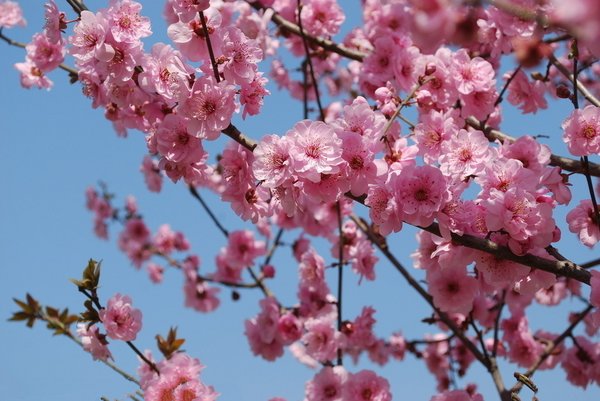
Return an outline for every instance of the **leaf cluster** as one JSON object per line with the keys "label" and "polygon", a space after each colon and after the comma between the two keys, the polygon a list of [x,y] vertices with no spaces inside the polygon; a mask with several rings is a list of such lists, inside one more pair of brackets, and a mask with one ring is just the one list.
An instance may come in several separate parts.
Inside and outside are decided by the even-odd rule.
{"label": "leaf cluster", "polygon": [[161,335],[156,335],[157,345],[160,351],[167,360],[176,352],[180,350],[178,349],[184,344],[185,340],[181,338],[177,338],[177,328],[171,327],[165,340]]}

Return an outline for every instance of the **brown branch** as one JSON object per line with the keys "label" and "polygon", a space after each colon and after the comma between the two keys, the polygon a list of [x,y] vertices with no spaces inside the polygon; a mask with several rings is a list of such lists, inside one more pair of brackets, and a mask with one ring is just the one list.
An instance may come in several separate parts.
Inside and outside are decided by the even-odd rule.
{"label": "brown branch", "polygon": [[[307,37],[303,27],[301,17],[301,13],[302,7],[301,0],[297,0],[298,25],[304,48],[306,57],[306,61],[308,65],[311,78],[315,93],[316,100],[320,116],[321,121],[325,121],[325,116],[321,102],[320,95],[313,65],[307,40]],[[306,75],[305,78],[306,81]]]}
{"label": "brown branch", "polygon": [[231,124],[223,130],[221,132],[228,136],[235,141],[247,149],[252,152],[257,146],[257,142],[241,133],[238,128]]}
{"label": "brown branch", "polygon": [[419,283],[403,266],[390,251],[387,245],[381,242],[366,225],[361,219],[356,216],[349,216],[359,228],[390,262],[405,279],[409,285],[415,289],[424,300],[429,304],[439,317],[462,342],[471,352],[486,368],[490,369],[489,361],[484,355],[456,324],[451,318],[434,305],[432,297]]}
{"label": "brown branch", "polygon": [[205,211],[209,216],[213,222],[226,238],[229,236],[229,232],[223,226],[211,210],[197,191],[192,185],[188,185],[189,191],[195,199],[197,199]]}
{"label": "brown branch", "polygon": [[553,54],[552,54],[547,57],[551,64],[555,66],[570,82],[576,82],[576,87],[583,97],[595,106],[600,107],[600,100],[593,95],[581,81],[575,79],[575,78],[571,73],[568,68],[563,65]]}
{"label": "brown branch", "polygon": [[[560,276],[568,277],[589,285],[591,277],[591,273],[569,260],[561,261],[552,260],[529,254],[521,255],[516,255],[507,247],[499,245],[489,240],[465,234],[461,236],[455,233],[451,233],[452,242],[456,244],[479,250],[493,255],[499,258],[513,261],[517,263],[542,270]],[[441,237],[438,223],[434,223],[429,226],[420,228],[433,234]]]}
{"label": "brown branch", "polygon": [[[551,356],[556,349],[567,337],[571,336],[574,329],[587,315],[594,308],[591,304],[587,308],[577,315],[576,319],[566,328],[564,332],[560,334],[557,338],[549,343],[545,351],[528,371],[523,375],[530,378],[550,355]],[[511,388],[511,392],[518,393],[523,386],[523,383],[519,381]]]}
{"label": "brown branch", "polygon": [[[71,67],[70,67],[63,63],[62,63],[57,67],[69,73],[69,76],[71,80],[71,84],[78,80],[78,71]],[[12,39],[6,36],[2,33],[2,29],[0,29],[0,39],[4,41],[9,45],[25,49],[26,48],[26,44]]]}
{"label": "brown branch", "polygon": [[[477,119],[473,117],[468,117],[465,122],[470,126],[483,132],[489,141],[499,140],[502,143],[507,142],[512,143],[517,139],[500,131],[487,126]],[[586,170],[586,166],[581,161],[552,154],[550,157],[550,165],[557,166],[566,171],[577,173],[585,174]],[[593,163],[589,163],[589,173],[591,176],[600,177],[600,164]]]}
{"label": "brown branch", "polygon": [[[329,39],[322,38],[309,35],[306,35],[306,39],[312,44],[316,45],[324,49],[338,54],[342,56],[353,60],[362,61],[367,55],[356,50],[350,49],[342,45],[337,44]],[[299,26],[285,19],[278,13],[273,10],[271,20],[282,30],[296,35],[301,36],[301,31]],[[247,3],[257,11],[264,11],[272,8],[268,7],[264,7],[259,1]]]}
{"label": "brown branch", "polygon": [[582,264],[579,265],[584,269],[587,269],[600,265],[600,258],[598,258]]}

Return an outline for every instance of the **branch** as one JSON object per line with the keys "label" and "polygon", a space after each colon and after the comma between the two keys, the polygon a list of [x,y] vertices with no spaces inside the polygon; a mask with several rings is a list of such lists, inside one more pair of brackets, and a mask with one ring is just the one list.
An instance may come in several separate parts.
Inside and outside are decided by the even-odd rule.
{"label": "branch", "polygon": [[195,188],[191,185],[189,185],[189,190],[193,197],[198,200],[198,201],[209,216],[213,222],[226,238],[229,236],[229,232],[223,226],[217,218],[213,213],[200,195]]}
{"label": "branch", "polygon": [[[552,355],[554,351],[567,337],[571,336],[574,329],[587,315],[594,307],[590,304],[587,308],[577,315],[576,319],[566,328],[564,332],[557,337],[554,341],[551,341],[546,349],[536,362],[523,376],[531,377],[547,358]],[[519,381],[511,388],[511,392],[518,393],[523,386],[523,383]]]}
{"label": "branch", "polygon": [[[530,254],[520,255],[516,255],[507,247],[499,245],[489,240],[465,234],[461,236],[455,233],[451,233],[452,242],[456,244],[479,250],[493,255],[499,258],[510,260],[520,264],[539,269],[560,276],[568,277],[589,285],[591,277],[591,273],[569,260],[559,261],[547,259]],[[442,238],[438,223],[434,223],[427,227],[418,227]]]}
{"label": "branch", "polygon": [[[468,117],[465,122],[470,126],[483,132],[490,141],[498,140],[502,143],[507,142],[513,142],[517,139],[500,131],[493,129],[477,119],[473,117]],[[584,174],[586,173],[586,165],[579,160],[577,160],[552,154],[550,157],[550,165],[557,166],[566,171]],[[589,173],[591,176],[600,177],[600,165],[595,163],[589,163]]]}
{"label": "branch", "polygon": [[[337,330],[341,333],[343,324],[342,317],[342,305],[343,283],[343,267],[344,257],[343,252],[344,248],[344,244],[341,207],[339,200],[336,204],[336,208],[338,227],[339,240],[338,249],[339,254],[338,257],[338,277],[337,312]],[[338,347],[337,360],[337,365],[343,365],[342,353],[342,349]]]}
{"label": "branch", "polygon": [[[342,56],[353,60],[362,61],[367,55],[356,50],[350,49],[342,45],[339,45],[330,40],[309,35],[306,35],[306,39],[312,44],[316,45],[324,49],[338,54]],[[299,26],[287,20],[274,10],[269,7],[265,7],[258,1],[253,2],[247,1],[249,5],[258,11],[264,11],[268,9],[272,10],[273,12],[271,19],[281,30],[294,34],[298,36],[302,36],[301,30]]]}
{"label": "branch", "polygon": [[[69,76],[71,80],[71,84],[78,80],[78,71],[73,68],[68,66],[62,63],[57,67],[69,73]],[[2,29],[0,27],[0,39],[4,41],[9,45],[25,49],[27,44],[13,40],[2,33]]]}
{"label": "branch", "polygon": [[[140,382],[133,376],[120,368],[115,364],[107,360],[99,360],[107,366],[127,380],[134,383],[140,387]],[[83,349],[83,345],[80,339],[73,335],[69,328],[66,328],[64,335],[70,339]],[[47,323],[50,323],[50,318],[42,309],[38,317],[38,318]]]}
{"label": "branch", "polygon": [[318,107],[321,121],[325,121],[325,117],[322,106],[318,87],[318,83],[315,76],[314,68],[312,62],[308,45],[306,33],[304,31],[301,18],[301,13],[302,7],[301,0],[297,0],[298,26],[300,31],[300,35],[302,39],[310,74],[315,93],[316,100]]}
{"label": "branch", "polygon": [[555,66],[570,82],[576,83],[576,87],[579,92],[584,96],[584,98],[597,107],[600,107],[600,100],[593,95],[581,81],[575,79],[575,78],[567,68],[552,54],[548,56],[548,58],[551,64]]}
{"label": "branch", "polygon": [[482,364],[489,370],[491,368],[488,360],[484,355],[456,324],[451,318],[434,305],[432,297],[419,283],[403,266],[389,250],[389,248],[374,236],[372,232],[361,219],[354,215],[350,217],[357,226],[382,253],[405,279],[409,285],[415,289],[419,294],[432,308],[438,315],[441,321],[449,327],[450,329]]}

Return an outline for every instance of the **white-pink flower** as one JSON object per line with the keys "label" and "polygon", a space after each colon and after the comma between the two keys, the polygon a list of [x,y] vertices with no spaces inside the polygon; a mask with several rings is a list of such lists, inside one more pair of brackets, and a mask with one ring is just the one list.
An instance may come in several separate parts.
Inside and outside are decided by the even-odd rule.
{"label": "white-pink flower", "polygon": [[591,200],[583,200],[572,210],[568,213],[566,218],[570,231],[578,235],[580,241],[585,245],[591,248],[600,240],[600,224],[596,219],[593,205]]}
{"label": "white-pink flower", "polygon": [[389,382],[384,378],[369,370],[363,370],[357,373],[351,374],[348,378],[344,388],[344,395],[343,399],[346,401],[392,401],[392,396],[389,387]]}
{"label": "white-pink flower", "polygon": [[85,323],[77,323],[77,333],[82,343],[83,349],[91,353],[94,360],[101,360],[105,361],[112,358],[111,353],[107,346],[106,335],[100,333],[96,324],[91,326]]}
{"label": "white-pink flower", "polygon": [[117,293],[109,299],[106,307],[99,312],[99,316],[106,330],[108,336],[113,339],[125,341],[131,341],[135,339],[142,326],[142,314],[139,309],[133,308],[131,298]]}
{"label": "white-pink flower", "polygon": [[225,129],[230,123],[231,118],[235,110],[235,104],[234,99],[235,91],[224,80],[217,84],[212,76],[203,76],[195,81],[191,91],[190,97],[186,99],[180,104],[179,109],[180,113],[189,118],[188,125],[189,131],[196,136],[203,139],[214,140],[219,136],[221,130]]}
{"label": "white-pink flower", "polygon": [[341,157],[342,151],[342,142],[335,133],[332,127],[320,121],[314,121],[304,120],[295,124],[293,128],[286,134],[290,140],[291,144],[290,148],[291,164],[293,171],[299,176],[308,180],[316,183],[321,180],[321,174],[333,174],[339,172],[340,165],[343,161]]}
{"label": "white-pink flower", "polygon": [[408,167],[401,170],[398,180],[394,182],[394,186],[396,202],[401,207],[406,221],[412,224],[423,226],[428,226],[433,222],[435,213],[441,211],[450,198],[450,193],[448,189],[446,180],[438,168],[425,165],[426,166]]}
{"label": "white-pink flower", "polygon": [[593,154],[600,154],[600,108],[592,105],[588,105],[583,109],[575,109],[567,119],[563,122],[562,127],[564,129],[563,140],[567,143],[569,150],[573,155],[580,156],[585,156]]}

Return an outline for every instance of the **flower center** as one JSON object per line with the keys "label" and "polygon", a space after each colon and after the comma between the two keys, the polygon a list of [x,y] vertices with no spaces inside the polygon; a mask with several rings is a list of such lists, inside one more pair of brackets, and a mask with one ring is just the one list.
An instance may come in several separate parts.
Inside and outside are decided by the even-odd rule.
{"label": "flower center", "polygon": [[424,201],[428,199],[428,192],[424,189],[418,189],[414,194],[414,198],[418,201]]}

